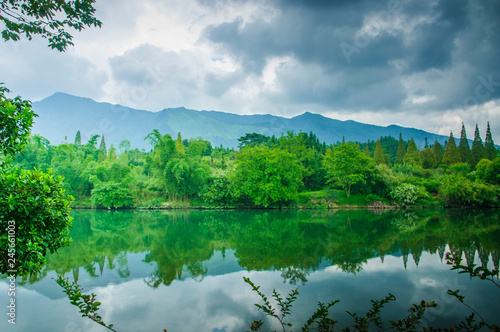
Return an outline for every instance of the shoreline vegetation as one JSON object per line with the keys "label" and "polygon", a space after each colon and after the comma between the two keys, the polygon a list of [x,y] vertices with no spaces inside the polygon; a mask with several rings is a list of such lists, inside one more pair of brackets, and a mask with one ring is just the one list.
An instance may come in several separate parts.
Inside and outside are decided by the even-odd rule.
{"label": "shoreline vegetation", "polygon": [[145,138],[152,147],[150,151],[132,149],[128,140],[122,141],[117,148],[107,147],[104,136],[94,135],[83,145],[80,132],[76,133],[74,143],[66,143],[54,146],[42,136],[34,135],[29,138],[22,152],[16,155],[12,165],[20,169],[35,169],[60,179],[73,208],[117,209],[360,209],[443,208],[469,207],[478,208],[500,208],[500,162],[488,122],[484,145],[477,124],[471,149],[463,124],[459,141],[451,134],[443,146],[437,140],[432,144],[426,141],[424,147],[418,147],[412,137],[408,141],[387,136],[363,143],[343,141],[330,145],[320,141],[314,133],[288,132],[280,137],[271,137],[258,133],[249,133],[239,138],[238,149],[212,146],[210,142],[200,138],[183,139],[180,132],[175,140],[168,134],[163,135],[156,129]]}

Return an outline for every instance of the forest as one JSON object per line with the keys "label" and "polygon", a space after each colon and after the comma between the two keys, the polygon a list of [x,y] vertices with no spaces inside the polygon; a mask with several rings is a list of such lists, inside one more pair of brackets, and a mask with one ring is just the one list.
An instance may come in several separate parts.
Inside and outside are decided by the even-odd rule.
{"label": "forest", "polygon": [[36,135],[30,136],[24,150],[16,155],[13,165],[21,169],[34,169],[62,177],[64,191],[73,197],[72,206],[92,208],[181,208],[185,207],[278,208],[290,207],[309,208],[329,208],[341,206],[400,206],[441,207],[460,206],[495,207],[500,204],[500,163],[488,123],[484,145],[477,124],[471,148],[463,124],[458,146],[452,133],[443,147],[437,140],[419,148],[412,139],[404,141],[400,134],[399,140],[389,136],[382,137],[376,141],[360,142],[340,142],[330,145],[320,142],[314,133],[288,132],[280,137],[249,133],[239,138],[239,149],[216,147],[201,137],[184,139],[179,132],[176,138],[155,130],[144,138],[151,144],[151,151],[134,149],[128,140],[123,140],[118,147],[107,146],[104,136],[94,135],[86,142],[82,142],[80,132],[76,133],[74,142],[53,146],[46,138]]}

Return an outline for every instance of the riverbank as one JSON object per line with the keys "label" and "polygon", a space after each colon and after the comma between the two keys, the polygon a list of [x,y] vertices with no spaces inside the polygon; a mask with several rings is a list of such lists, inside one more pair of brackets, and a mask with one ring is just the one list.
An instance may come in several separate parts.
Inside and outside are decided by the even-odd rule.
{"label": "riverbank", "polygon": [[[145,202],[139,202],[135,206],[121,207],[118,209],[155,210],[274,210],[278,209],[295,210],[320,210],[343,209],[372,209],[376,210],[415,209],[444,208],[457,208],[479,207],[474,205],[447,205],[445,201],[436,196],[423,197],[410,204],[399,204],[392,200],[384,199],[372,194],[366,195],[358,194],[354,194],[347,197],[344,191],[331,189],[311,192],[300,193],[295,201],[282,206],[271,206],[265,207],[261,206],[239,205],[225,205],[209,204],[200,200],[193,199],[189,200],[171,200],[165,201],[157,200]],[[91,201],[77,202],[71,207],[74,209],[100,209],[109,210],[114,209],[93,206]],[[490,208],[498,206],[486,206]]]}

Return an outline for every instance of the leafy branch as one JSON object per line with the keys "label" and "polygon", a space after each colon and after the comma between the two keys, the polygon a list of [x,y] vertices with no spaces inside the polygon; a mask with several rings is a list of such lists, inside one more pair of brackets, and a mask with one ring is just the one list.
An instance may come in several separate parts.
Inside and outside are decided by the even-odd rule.
{"label": "leafy branch", "polygon": [[[284,332],[286,331],[285,326],[291,327],[293,325],[290,323],[286,323],[284,320],[286,316],[290,315],[290,308],[292,307],[292,303],[296,300],[298,293],[299,295],[298,289],[292,290],[284,300],[279,293],[278,294],[274,288],[272,296],[277,302],[281,312],[281,316],[276,313],[276,310],[271,304],[267,297],[259,290],[260,286],[256,286],[249,278],[243,277],[244,281],[251,286],[253,291],[254,291],[260,296],[264,303],[264,305],[256,304],[254,305],[256,306],[267,315],[276,318],[279,322]],[[259,330],[263,323],[261,319],[260,321],[254,321],[250,330],[255,331]]]}
{"label": "leafy branch", "polygon": [[468,273],[472,277],[477,277],[483,280],[488,280],[500,288],[500,284],[495,281],[493,277],[499,277],[499,271],[494,269],[490,271],[487,267],[482,266],[478,267],[474,264],[467,266],[461,264],[462,258],[459,256],[455,255],[450,252],[447,252],[445,257],[448,265],[452,265],[451,270],[459,270],[459,274]]}
{"label": "leafy branch", "polygon": [[59,275],[56,281],[59,285],[65,289],[63,292],[65,292],[70,300],[71,304],[78,307],[82,317],[87,317],[93,321],[103,326],[112,331],[117,332],[114,328],[112,324],[108,325],[103,322],[101,317],[98,313],[99,307],[101,303],[97,301],[96,296],[93,292],[91,295],[83,294],[82,292],[82,288],[75,282],[70,283],[68,279],[63,277]]}

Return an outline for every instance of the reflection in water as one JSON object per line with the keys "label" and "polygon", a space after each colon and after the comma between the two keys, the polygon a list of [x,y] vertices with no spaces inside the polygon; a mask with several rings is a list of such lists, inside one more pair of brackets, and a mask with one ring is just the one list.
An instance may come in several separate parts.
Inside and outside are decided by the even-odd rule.
{"label": "reflection in water", "polygon": [[[310,304],[309,314],[319,299],[310,297],[308,290],[319,288],[327,297],[320,300],[324,302],[338,298],[349,289],[353,304],[386,295],[392,288],[383,289],[384,294],[369,293],[389,283],[393,288],[411,290],[433,296],[436,288],[454,287],[457,281],[442,284],[436,271],[448,271],[448,267],[441,263],[447,250],[464,257],[467,264],[480,264],[498,269],[500,257],[500,214],[493,210],[476,211],[470,210],[431,211],[427,210],[374,212],[361,210],[349,211],[165,211],[73,211],[72,244],[47,257],[47,262],[40,274],[18,281],[26,287],[42,287],[49,278],[57,274],[69,275],[87,287],[120,287],[129,294],[112,303],[127,302],[126,296],[135,297],[150,290],[163,294],[169,289],[168,294],[181,294],[177,301],[186,301],[188,306],[194,307],[193,301],[202,301],[202,295],[187,295],[186,289],[180,290],[179,280],[189,284],[188,291],[207,292],[211,310],[226,308],[214,298],[232,297],[217,289],[213,295],[207,287],[215,283],[215,276],[224,279],[225,286],[237,293],[245,287],[241,278],[242,273],[252,273],[257,284],[269,285],[276,277],[286,284],[297,285],[304,289],[303,302]],[[241,307],[240,311],[251,312],[254,299],[250,299],[248,307],[236,303],[234,298],[229,298],[232,308]],[[389,276],[388,271],[396,266],[410,274]],[[438,266],[429,271],[429,256],[436,253]],[[63,297],[59,288],[45,293],[59,298]],[[407,298],[408,305],[423,298]],[[364,270],[377,271],[378,279]],[[444,301],[446,312],[451,311],[449,302]],[[242,321],[249,322],[251,317],[239,317]],[[148,298],[143,301],[154,303],[156,299]],[[160,307],[167,305],[162,302],[154,305]],[[352,310],[348,306],[339,311]],[[458,288],[468,288],[465,283]],[[228,279],[231,274],[237,279]],[[107,297],[99,299],[105,303]],[[416,267],[422,272],[417,274]]]}
{"label": "reflection in water", "polygon": [[329,265],[337,266],[346,273],[358,273],[369,259],[379,256],[382,262],[387,254],[401,257],[401,262],[406,269],[410,257],[418,267],[422,252],[437,253],[442,261],[447,243],[453,255],[464,255],[468,265],[473,264],[477,254],[483,266],[487,266],[491,259],[495,268],[499,267],[500,230],[499,215],[496,211],[427,211],[389,211],[381,214],[363,210],[312,213],[305,211],[206,211],[158,212],[119,211],[113,212],[87,211],[75,211],[71,245],[47,257],[47,263],[40,276],[33,276],[31,282],[35,282],[46,275],[48,271],[55,271],[60,274],[72,273],[74,279],[78,280],[79,270],[83,269],[92,277],[102,276],[105,265],[111,270],[115,269],[120,277],[125,279],[131,276],[126,253],[145,253],[143,261],[153,266],[153,272],[145,280],[149,286],[169,285],[175,280],[181,280],[184,273],[199,281],[209,272],[204,264],[218,251],[234,250],[239,266],[250,271],[279,270],[284,280],[294,284],[306,282],[308,273]]}

